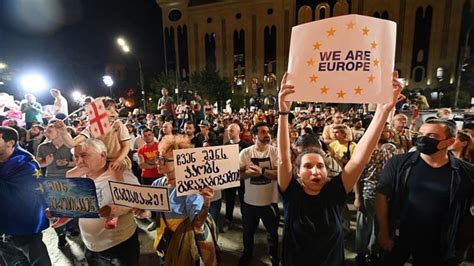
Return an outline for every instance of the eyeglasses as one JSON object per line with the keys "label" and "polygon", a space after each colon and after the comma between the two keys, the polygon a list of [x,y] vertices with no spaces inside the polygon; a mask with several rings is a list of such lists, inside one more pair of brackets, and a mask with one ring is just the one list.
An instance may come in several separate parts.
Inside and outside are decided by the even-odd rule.
{"label": "eyeglasses", "polygon": [[156,162],[160,165],[164,165],[169,162],[174,162],[174,160],[170,159],[168,159],[165,157],[160,156],[156,158]]}

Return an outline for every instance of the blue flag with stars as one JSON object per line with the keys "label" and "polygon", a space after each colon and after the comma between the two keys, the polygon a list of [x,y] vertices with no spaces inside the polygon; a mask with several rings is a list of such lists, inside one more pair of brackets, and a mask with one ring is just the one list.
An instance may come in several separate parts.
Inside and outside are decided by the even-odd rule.
{"label": "blue flag with stars", "polygon": [[15,235],[20,235],[38,233],[49,227],[49,221],[45,215],[46,203],[40,190],[40,184],[38,180],[43,177],[38,163],[30,153],[17,146],[7,162],[0,163],[0,209],[3,213],[3,217],[0,220],[0,234]]}

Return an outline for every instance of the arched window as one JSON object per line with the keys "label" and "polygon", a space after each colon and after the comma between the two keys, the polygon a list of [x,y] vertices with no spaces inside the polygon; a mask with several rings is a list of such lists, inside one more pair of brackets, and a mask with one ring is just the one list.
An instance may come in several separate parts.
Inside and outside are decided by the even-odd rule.
{"label": "arched window", "polygon": [[298,11],[298,19],[297,24],[301,24],[309,22],[313,20],[313,14],[312,10],[310,6],[304,5],[306,6],[302,6]]}
{"label": "arched window", "polygon": [[425,76],[425,68],[421,66],[418,66],[413,69],[413,73],[412,74],[415,82],[421,82]]}
{"label": "arched window", "polygon": [[176,58],[176,52],[174,42],[174,28],[172,27],[168,27],[170,28],[165,28],[165,32],[166,56],[167,69],[174,70],[176,69],[176,63],[177,65]]}
{"label": "arched window", "polygon": [[245,86],[245,34],[244,30],[235,30],[233,36],[233,49],[234,65],[233,63],[234,69],[234,89],[241,91]]}
{"label": "arched window", "polygon": [[432,22],[432,16],[433,10],[431,6],[427,6],[426,9],[421,6],[417,8],[415,15],[415,26],[413,40],[413,46],[411,64],[411,72],[413,75],[415,82],[418,82],[426,78],[426,71],[428,63],[428,58],[430,46],[430,41]]}
{"label": "arched window", "polygon": [[329,4],[325,3],[321,3],[317,5],[315,9],[316,19],[317,20],[318,20],[330,17],[330,8]]}
{"label": "arched window", "polygon": [[205,36],[205,42],[206,60],[206,64],[208,64],[215,68],[216,66],[216,35],[213,31],[213,33],[207,34]]}
{"label": "arched window", "polygon": [[180,74],[182,79],[186,79],[188,78],[186,74],[182,74],[189,72],[188,61],[188,42],[187,31],[187,27],[188,26],[184,25],[182,26],[178,26],[177,32],[178,34],[178,45],[179,61],[179,65],[180,69],[185,71],[180,71]]}
{"label": "arched window", "polygon": [[[264,67],[263,71],[265,76],[269,76],[273,73],[276,73],[276,34],[276,26],[267,27],[264,28]],[[270,85],[273,86],[273,84]],[[268,85],[270,84],[265,84]]]}

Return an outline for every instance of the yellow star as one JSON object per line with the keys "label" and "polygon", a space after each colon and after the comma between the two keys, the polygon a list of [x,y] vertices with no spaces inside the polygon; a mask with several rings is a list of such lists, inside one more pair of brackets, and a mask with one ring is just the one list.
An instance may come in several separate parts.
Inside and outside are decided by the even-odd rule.
{"label": "yellow star", "polygon": [[40,169],[37,169],[33,175],[34,176],[37,178],[38,178],[42,176],[42,173]]}
{"label": "yellow star", "polygon": [[367,25],[363,30],[362,28],[363,34],[363,35],[368,36],[370,30],[367,28]]}
{"label": "yellow star", "polygon": [[318,42],[317,41],[314,45],[313,43],[313,50],[319,50],[322,44]]}
{"label": "yellow star", "polygon": [[349,22],[351,23],[346,24],[348,31],[350,29],[354,29],[354,27],[356,24],[352,21]]}
{"label": "yellow star", "polygon": [[337,98],[344,98],[344,97],[346,93],[341,89],[338,93],[337,91]]}
{"label": "yellow star", "polygon": [[378,59],[374,59],[373,61],[373,65],[376,66],[380,65],[379,64],[379,60]]}
{"label": "yellow star", "polygon": [[371,74],[372,75],[368,76],[368,83],[373,83],[373,81],[375,78],[376,77]]}
{"label": "yellow star", "polygon": [[332,26],[330,29],[326,31],[327,33],[327,37],[334,36],[332,37],[336,36],[334,35],[336,31]]}
{"label": "yellow star", "polygon": [[323,88],[320,88],[320,93],[323,94],[328,94],[328,92],[329,88],[325,86],[321,87]]}
{"label": "yellow star", "polygon": [[371,43],[371,49],[376,49],[378,44],[374,41]]}
{"label": "yellow star", "polygon": [[316,82],[318,78],[318,75],[317,77],[314,73],[310,78],[310,82]]}
{"label": "yellow star", "polygon": [[314,66],[315,62],[312,58],[311,59],[307,61],[307,65],[310,66]]}
{"label": "yellow star", "polygon": [[362,89],[359,85],[358,87],[354,89],[355,94],[357,95],[361,95],[361,94],[363,90],[363,87]]}

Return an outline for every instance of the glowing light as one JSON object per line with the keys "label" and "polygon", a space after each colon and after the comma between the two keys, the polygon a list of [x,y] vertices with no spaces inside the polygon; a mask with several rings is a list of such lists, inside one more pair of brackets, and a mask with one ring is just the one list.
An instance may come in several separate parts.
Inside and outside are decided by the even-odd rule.
{"label": "glowing light", "polygon": [[74,91],[72,94],[72,96],[73,100],[77,102],[80,101],[83,96],[81,92],[79,91]]}
{"label": "glowing light", "polygon": [[47,83],[44,77],[38,74],[28,74],[21,77],[20,82],[20,83],[24,90],[31,92],[36,91],[34,92],[45,90],[47,87]]}
{"label": "glowing light", "polygon": [[126,45],[126,41],[122,38],[121,37],[117,39],[117,42],[119,46],[125,46]]}
{"label": "glowing light", "polygon": [[103,76],[102,79],[104,83],[107,87],[109,87],[113,86],[114,82],[111,76],[105,75],[107,76]]}

